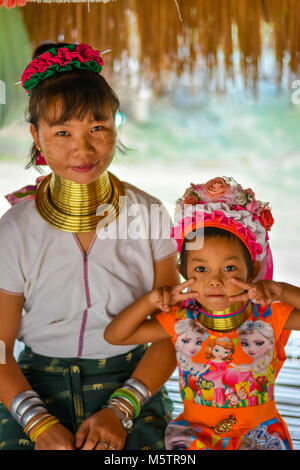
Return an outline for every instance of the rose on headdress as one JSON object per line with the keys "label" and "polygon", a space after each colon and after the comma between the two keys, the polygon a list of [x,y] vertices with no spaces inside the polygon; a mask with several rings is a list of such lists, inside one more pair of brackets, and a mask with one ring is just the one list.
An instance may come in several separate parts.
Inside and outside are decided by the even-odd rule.
{"label": "rose on headdress", "polygon": [[266,208],[262,210],[260,214],[260,219],[264,227],[268,232],[271,228],[271,227],[274,223],[274,219],[271,212],[269,208]]}
{"label": "rose on headdress", "polygon": [[251,188],[247,188],[246,190],[245,188],[245,193],[247,194],[248,198],[250,201],[254,199],[255,199],[255,194]]}
{"label": "rose on headdress", "polygon": [[184,200],[184,204],[190,204],[194,205],[198,204],[199,200],[199,199],[195,194],[191,194],[187,196]]}
{"label": "rose on headdress", "polygon": [[227,183],[224,179],[220,177],[216,177],[216,178],[209,180],[205,185],[205,191],[206,195],[210,198],[218,198],[223,195],[227,193],[227,192],[230,188],[230,184]]}

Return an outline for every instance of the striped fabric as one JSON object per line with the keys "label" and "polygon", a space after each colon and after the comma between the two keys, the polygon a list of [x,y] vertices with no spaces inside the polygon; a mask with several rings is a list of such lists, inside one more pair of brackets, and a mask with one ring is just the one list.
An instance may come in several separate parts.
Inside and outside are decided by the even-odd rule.
{"label": "striped fabric", "polygon": [[[42,397],[51,413],[56,416],[65,427],[75,434],[81,423],[92,414],[100,410],[106,403],[113,391],[119,387],[132,373],[143,354],[146,347],[140,346],[127,354],[105,359],[84,359],[76,358],[64,359],[42,356],[34,353],[27,347],[21,352],[18,361],[22,371],[34,390]],[[147,450],[164,449],[164,431],[172,416],[172,403],[163,387],[142,410],[141,414],[135,421],[133,432],[129,434],[126,443],[125,450]],[[34,445],[23,431],[4,406],[0,403],[0,450],[32,450]]]}

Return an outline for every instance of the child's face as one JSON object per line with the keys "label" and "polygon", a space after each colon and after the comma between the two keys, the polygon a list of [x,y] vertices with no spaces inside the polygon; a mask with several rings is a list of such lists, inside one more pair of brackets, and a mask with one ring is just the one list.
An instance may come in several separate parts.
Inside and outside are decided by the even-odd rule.
{"label": "child's face", "polygon": [[222,310],[230,306],[233,302],[228,302],[228,297],[236,295],[242,292],[241,288],[233,284],[230,280],[233,277],[243,281],[248,281],[248,271],[242,248],[238,240],[230,240],[217,237],[204,239],[203,249],[187,250],[187,271],[188,279],[193,277],[195,281],[191,289],[199,293],[197,300],[202,306],[208,309],[217,311]]}
{"label": "child's face", "polygon": [[[39,122],[38,131],[31,125],[31,132],[37,146],[42,148],[42,152],[49,166],[54,173],[66,179],[82,184],[87,184],[96,180],[108,167],[113,159],[116,143],[116,131],[113,114],[109,105],[103,107],[103,115],[101,121],[95,121],[93,115],[86,115],[82,121],[75,119],[69,121],[62,124],[54,125],[49,125],[43,118]],[[55,116],[59,116],[59,101],[53,109]],[[80,171],[79,167],[87,166],[86,171]]]}

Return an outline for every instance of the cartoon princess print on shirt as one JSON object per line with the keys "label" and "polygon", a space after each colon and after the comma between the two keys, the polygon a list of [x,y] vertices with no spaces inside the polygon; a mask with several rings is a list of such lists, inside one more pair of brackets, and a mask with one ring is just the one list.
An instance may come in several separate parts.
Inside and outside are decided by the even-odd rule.
{"label": "cartoon princess print on shirt", "polygon": [[273,399],[275,372],[272,363],[274,352],[274,345],[275,341],[273,328],[266,322],[260,320],[252,322],[251,320],[244,323],[237,331],[240,343],[244,352],[253,359],[252,363],[240,366],[236,366],[241,370],[251,369],[252,374],[255,380],[256,385],[254,394],[257,398],[257,405]]}
{"label": "cartoon princess print on shirt", "polygon": [[175,325],[175,332],[177,336],[176,341],[176,352],[180,373],[180,383],[181,387],[184,391],[184,398],[188,400],[193,400],[194,396],[193,389],[195,389],[195,382],[200,376],[208,370],[209,366],[193,362],[192,357],[196,355],[201,349],[205,337],[206,329],[200,324],[189,318],[179,321]]}
{"label": "cartoon princess print on shirt", "polygon": [[[232,340],[227,337],[216,338],[210,337],[204,350],[207,361],[207,366],[209,366],[209,370],[202,379],[207,381],[213,383],[213,404],[217,406],[223,406],[227,399],[225,395],[225,387],[222,379],[225,371],[232,359],[233,353],[234,355],[235,346]],[[200,387],[204,383],[200,381]]]}

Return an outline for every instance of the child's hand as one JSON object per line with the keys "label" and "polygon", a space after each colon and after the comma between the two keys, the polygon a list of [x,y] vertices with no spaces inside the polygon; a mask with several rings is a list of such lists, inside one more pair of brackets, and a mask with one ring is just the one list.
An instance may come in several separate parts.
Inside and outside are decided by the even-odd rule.
{"label": "child's hand", "polygon": [[190,286],[196,281],[192,278],[174,287],[164,286],[156,288],[149,293],[149,300],[152,305],[161,310],[170,311],[172,307],[178,303],[191,298],[197,297],[200,294],[191,291],[187,293],[182,293],[181,291],[186,288]]}
{"label": "child's hand", "polygon": [[231,282],[245,290],[246,292],[229,297],[228,301],[241,301],[250,299],[263,306],[265,306],[275,301],[280,299],[282,292],[282,287],[280,283],[275,281],[267,280],[263,280],[252,283],[244,282],[234,278],[231,278]]}

